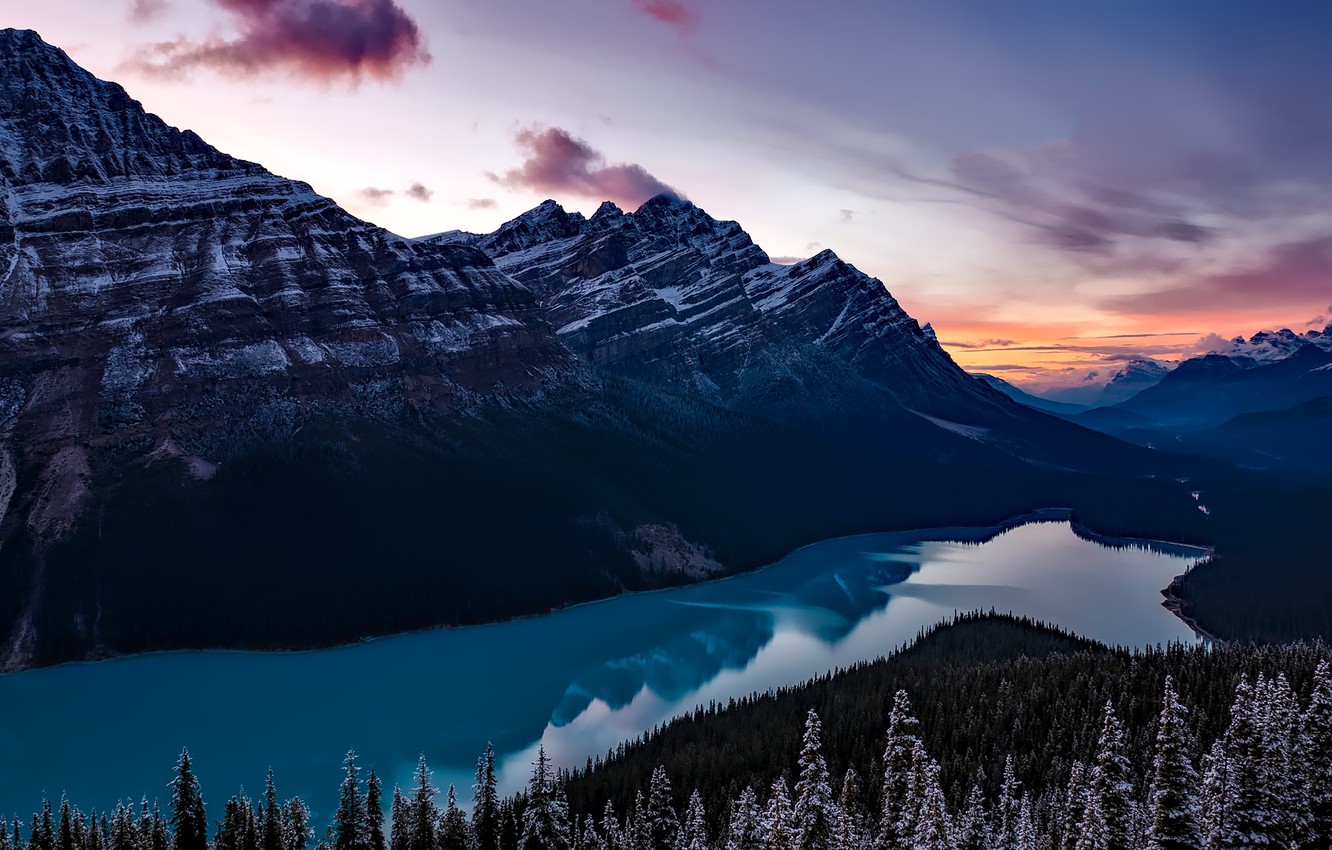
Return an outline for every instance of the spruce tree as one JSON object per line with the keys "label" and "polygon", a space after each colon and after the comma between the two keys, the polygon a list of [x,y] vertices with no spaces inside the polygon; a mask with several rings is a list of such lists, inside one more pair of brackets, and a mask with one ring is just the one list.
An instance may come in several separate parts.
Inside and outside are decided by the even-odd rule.
{"label": "spruce tree", "polygon": [[757,796],[751,786],[746,786],[732,804],[725,846],[725,850],[762,850],[764,843],[763,817],[760,811]]}
{"label": "spruce tree", "polygon": [[344,760],[344,778],[340,787],[339,800],[333,824],[334,837],[333,850],[365,850],[364,841],[366,834],[366,810],[360,787],[359,771],[354,750],[348,750]]}
{"label": "spruce tree", "polygon": [[919,799],[919,806],[915,819],[914,832],[912,844],[913,850],[953,850],[952,829],[948,816],[944,795],[939,782],[939,766],[928,759],[922,770],[923,779],[917,792]]}
{"label": "spruce tree", "polygon": [[1230,811],[1232,785],[1230,763],[1223,739],[1217,739],[1203,758],[1202,763],[1203,772],[1200,799],[1200,819],[1201,845],[1204,850],[1219,850],[1230,833],[1231,825]]}
{"label": "spruce tree", "polygon": [[965,805],[956,823],[954,843],[958,850],[988,850],[988,834],[984,795],[979,783],[975,783],[966,799]]}
{"label": "spruce tree", "polygon": [[996,804],[994,845],[999,850],[1015,850],[1017,839],[1017,824],[1020,813],[1020,792],[1021,783],[1017,780],[1012,755],[1008,754],[1006,758],[1000,786],[1000,793]]}
{"label": "spruce tree", "polygon": [[794,850],[796,835],[793,808],[790,797],[789,787],[785,777],[781,777],[771,785],[769,799],[763,817],[764,844],[768,850]]}
{"label": "spruce tree", "polygon": [[1215,837],[1217,850],[1232,850],[1268,847],[1272,842],[1270,832],[1274,814],[1269,810],[1270,796],[1264,781],[1266,777],[1266,736],[1263,729],[1264,709],[1259,695],[1266,690],[1265,680],[1253,685],[1242,679],[1237,686],[1235,700],[1232,706],[1231,721],[1223,740],[1227,763],[1229,784],[1225,801],[1228,807],[1226,824]]}
{"label": "spruce tree", "polygon": [[625,850],[623,831],[611,801],[607,800],[602,815],[600,832],[602,844],[607,850]]}
{"label": "spruce tree", "polygon": [[1096,798],[1099,816],[1104,824],[1107,850],[1131,850],[1130,839],[1133,798],[1132,772],[1127,753],[1127,746],[1123,727],[1116,716],[1111,704],[1107,699],[1102,716],[1102,726],[1090,782],[1089,798]]}
{"label": "spruce tree", "polygon": [[836,850],[866,850],[866,818],[860,799],[861,793],[858,775],[853,768],[848,768],[843,780],[836,809],[836,827],[833,845]]}
{"label": "spruce tree", "polygon": [[262,850],[286,850],[283,831],[282,812],[277,800],[273,772],[271,767],[267,774],[265,793],[264,813],[261,846]]}
{"label": "spruce tree", "polygon": [[439,850],[472,850],[472,837],[466,814],[458,807],[455,788],[449,784],[446,795],[446,807],[441,821],[439,833]]}
{"label": "spruce tree", "polygon": [[436,850],[436,823],[439,818],[435,801],[437,790],[431,783],[431,775],[423,753],[419,758],[415,776],[413,794],[408,806],[408,811],[410,827],[407,833],[406,850]]}
{"label": "spruce tree", "polygon": [[562,806],[562,801],[555,788],[550,765],[543,746],[539,746],[538,757],[528,784],[526,806],[524,810],[519,850],[571,850],[571,840],[567,809]]}
{"label": "spruce tree", "polygon": [[59,813],[59,819],[57,833],[57,850],[76,850],[75,843],[75,827],[71,813],[70,806],[66,797],[62,795]]}
{"label": "spruce tree", "polygon": [[407,850],[408,843],[411,831],[411,819],[408,813],[408,807],[402,795],[400,787],[395,785],[390,810],[390,850]]}
{"label": "spruce tree", "polygon": [[822,754],[821,732],[822,726],[817,714],[811,709],[807,715],[799,761],[799,777],[797,781],[794,815],[796,850],[833,850],[834,838],[838,820],[826,762]]}
{"label": "spruce tree", "polygon": [[883,758],[883,775],[879,831],[876,837],[875,850],[907,850],[913,834],[909,824],[914,814],[910,809],[911,790],[917,767],[916,760],[918,740],[916,732],[920,724],[912,714],[909,698],[905,690],[898,690],[895,694],[888,725],[887,738]]}
{"label": "spruce tree", "polygon": [[679,819],[672,801],[671,785],[664,766],[658,766],[653,772],[650,779],[644,816],[644,836],[646,843],[644,850],[675,850],[680,831]]}
{"label": "spruce tree", "polygon": [[1199,778],[1188,754],[1190,749],[1185,707],[1178,700],[1172,677],[1166,677],[1162,708],[1158,718],[1155,755],[1148,801],[1148,847],[1152,850],[1197,850],[1201,842],[1197,793]]}
{"label": "spruce tree", "polygon": [[473,795],[472,825],[476,836],[478,850],[499,850],[499,802],[493,745],[488,743],[484,754],[478,762]]}
{"label": "spruce tree", "polygon": [[282,829],[284,850],[306,850],[312,835],[309,810],[305,803],[299,798],[292,798],[285,803],[282,815]]}
{"label": "spruce tree", "polygon": [[386,837],[382,796],[382,784],[375,770],[371,768],[367,781],[367,790],[365,800],[365,823],[366,833],[364,843],[366,850],[388,850]]}
{"label": "spruce tree", "polygon": [[701,797],[695,789],[691,794],[686,809],[680,844],[681,850],[709,850],[710,844],[708,838],[705,812]]}
{"label": "spruce tree", "polygon": [[200,786],[192,771],[188,751],[183,749],[177,765],[176,776],[172,784],[172,797],[171,801],[172,815],[170,821],[173,837],[172,850],[208,850],[207,819]]}
{"label": "spruce tree", "polygon": [[1309,847],[1332,847],[1332,671],[1327,660],[1322,660],[1318,664],[1314,674],[1312,690],[1308,706],[1301,720],[1299,751],[1304,763],[1303,774],[1308,800],[1310,818],[1306,838]]}

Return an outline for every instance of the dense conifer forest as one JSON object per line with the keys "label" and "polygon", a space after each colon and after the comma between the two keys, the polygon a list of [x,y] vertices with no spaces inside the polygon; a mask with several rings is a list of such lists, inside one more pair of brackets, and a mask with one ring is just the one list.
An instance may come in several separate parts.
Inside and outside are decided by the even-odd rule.
{"label": "dense conifer forest", "polygon": [[272,773],[260,800],[238,795],[208,809],[187,752],[182,753],[165,811],[147,800],[102,813],[81,811],[68,800],[44,801],[27,822],[15,817],[0,833],[0,850],[900,850],[1093,850],[1203,848],[1326,847],[1332,838],[1332,657],[1323,645],[1206,645],[1135,652],[1102,646],[1021,619],[965,614],[888,658],[681,718],[575,771],[560,769],[540,751],[525,791],[509,799],[498,796],[493,750],[479,758],[469,815],[451,786],[441,797],[423,757],[410,787],[387,790],[348,753],[336,812],[320,834],[300,799],[280,800]]}

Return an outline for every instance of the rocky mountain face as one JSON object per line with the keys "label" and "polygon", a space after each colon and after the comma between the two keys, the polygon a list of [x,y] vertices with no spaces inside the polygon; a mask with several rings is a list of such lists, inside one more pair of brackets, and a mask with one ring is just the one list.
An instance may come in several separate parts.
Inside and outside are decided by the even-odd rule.
{"label": "rocky mountain face", "polygon": [[1115,405],[1160,382],[1171,370],[1174,365],[1149,359],[1139,359],[1128,362],[1102,383],[1090,381],[1078,386],[1061,388],[1045,392],[1039,398],[1064,404],[1073,404],[1088,408]]}
{"label": "rocky mountain face", "polygon": [[[960,370],[932,336],[905,312],[880,281],[865,275],[827,250],[794,265],[775,265],[736,222],[716,220],[691,203],[662,195],[627,214],[607,201],[588,219],[548,201],[488,234],[445,233],[422,240],[435,245],[458,244],[478,248],[493,257],[498,267],[531,288],[560,340],[589,363],[610,373],[688,390],[723,404],[773,415],[791,415],[798,407],[792,400],[821,396],[823,405],[852,386],[883,391],[888,403],[924,416],[973,425],[1023,416],[1019,408]],[[866,402],[863,393],[853,393],[857,406]]]}
{"label": "rocky mountain face", "polygon": [[1144,452],[1023,407],[962,372],[879,283],[825,252],[793,266],[774,265],[735,222],[716,221],[690,203],[658,197],[631,214],[606,204],[588,219],[548,202],[490,234],[404,240],[350,215],[306,186],[225,154],[147,113],[117,85],[96,79],[33,33],[0,30],[0,669],[173,646],[308,647],[413,628],[490,621],[617,593],[758,566],[819,538],[888,528],[981,524],[1049,504],[1151,523],[1185,502],[1168,477],[1133,479],[1156,465]]}
{"label": "rocky mountain face", "polygon": [[1276,331],[1260,331],[1246,340],[1243,336],[1234,337],[1227,345],[1211,350],[1208,354],[1234,359],[1237,365],[1248,368],[1269,364],[1288,358],[1306,346],[1313,346],[1325,351],[1332,351],[1332,324],[1322,330],[1313,330],[1300,334],[1286,328]]}

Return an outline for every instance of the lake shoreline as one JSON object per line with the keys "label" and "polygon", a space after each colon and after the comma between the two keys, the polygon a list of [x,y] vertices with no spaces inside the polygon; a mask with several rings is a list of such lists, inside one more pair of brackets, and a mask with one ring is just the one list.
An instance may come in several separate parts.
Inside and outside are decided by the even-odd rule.
{"label": "lake shoreline", "polygon": [[[1067,522],[1078,536],[1108,547],[1153,546],[1182,551],[1195,551],[1205,556],[1213,554],[1211,547],[1147,538],[1123,537],[1101,534],[1089,526],[1073,521],[1073,509],[1065,507],[1038,508],[985,526],[943,526],[841,535],[814,541],[795,548],[776,560],[758,567],[701,580],[637,590],[625,590],[617,594],[567,604],[544,611],[484,622],[461,625],[439,625],[367,636],[336,643],[312,645],[294,645],[262,648],[226,646],[182,647],[123,653],[97,648],[90,657],[35,667],[22,667],[0,673],[0,678],[27,673],[109,663],[148,656],[169,656],[199,654],[256,653],[287,656],[329,651],[415,635],[480,629],[551,616],[628,597],[666,593],[684,588],[721,583],[754,575],[779,566],[807,550],[832,542],[866,538],[892,537],[899,545],[931,542],[984,543],[1018,527],[1032,523]],[[1199,635],[1209,640],[1214,638],[1179,610],[1183,600],[1171,593],[1182,574],[1160,592],[1167,598],[1162,604]]]}

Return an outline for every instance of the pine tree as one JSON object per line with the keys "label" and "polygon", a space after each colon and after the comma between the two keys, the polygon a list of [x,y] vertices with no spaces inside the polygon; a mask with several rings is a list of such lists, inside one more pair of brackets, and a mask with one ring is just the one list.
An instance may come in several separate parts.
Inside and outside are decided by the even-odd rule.
{"label": "pine tree", "polygon": [[817,714],[811,709],[807,715],[799,762],[799,777],[797,781],[794,813],[796,850],[832,850],[838,820],[826,763],[822,754],[821,734],[822,726]]}
{"label": "pine tree", "polygon": [[485,754],[478,762],[473,795],[472,825],[476,836],[478,850],[499,850],[499,803],[493,746],[488,742]]}
{"label": "pine tree", "polygon": [[907,850],[913,834],[910,824],[914,814],[910,804],[912,782],[917,769],[916,760],[918,740],[916,733],[919,723],[912,713],[908,694],[900,689],[895,695],[889,718],[887,737],[883,758],[884,771],[882,784],[880,825],[874,850]]}
{"label": "pine tree", "polygon": [[1090,779],[1089,800],[1095,798],[1099,816],[1104,824],[1107,850],[1131,850],[1130,841],[1133,795],[1132,774],[1123,727],[1115,715],[1112,704],[1107,700],[1102,715],[1102,727],[1098,743],[1098,748]]}
{"label": "pine tree", "polygon": [[500,807],[500,850],[518,850],[521,840],[521,831],[517,813],[514,804],[508,800],[502,800]]}
{"label": "pine tree", "polygon": [[701,796],[698,791],[694,789],[687,804],[680,845],[681,850],[709,850],[710,844],[708,840],[706,818]]}
{"label": "pine tree", "polygon": [[1012,850],[1016,847],[1017,835],[1017,823],[1020,812],[1020,790],[1021,784],[1017,779],[1011,754],[1006,757],[1000,788],[1000,794],[996,804],[994,845],[999,850]]}
{"label": "pine tree", "polygon": [[267,776],[265,794],[263,825],[261,845],[262,850],[285,850],[282,819],[282,812],[277,801],[273,772],[270,767]]}
{"label": "pine tree", "polygon": [[1089,790],[1087,766],[1081,762],[1075,762],[1070,768],[1070,777],[1064,793],[1058,824],[1060,850],[1073,850],[1078,840],[1082,821],[1084,817]]}
{"label": "pine tree", "polygon": [[1237,848],[1263,848],[1272,844],[1270,832],[1274,814],[1269,810],[1270,795],[1264,783],[1266,761],[1263,707],[1257,695],[1266,690],[1265,681],[1254,684],[1241,680],[1237,687],[1231,715],[1231,722],[1223,739],[1227,763],[1229,785],[1226,798],[1228,813],[1226,825],[1215,837],[1217,850]]}
{"label": "pine tree", "polygon": [[448,785],[446,797],[446,807],[441,822],[439,834],[439,850],[472,850],[472,839],[471,832],[466,815],[458,806],[454,785]]}
{"label": "pine tree", "polygon": [[611,802],[607,800],[603,812],[601,823],[601,832],[602,846],[608,850],[625,850],[623,831]]}
{"label": "pine tree", "polygon": [[952,829],[948,816],[944,795],[939,783],[939,766],[931,760],[927,760],[922,770],[923,776],[917,794],[919,798],[918,812],[914,819],[915,825],[912,846],[914,850],[953,850]]}
{"label": "pine tree", "polygon": [[746,786],[732,804],[725,846],[725,850],[762,850],[764,843],[763,815],[760,811],[756,794],[751,786]]}
{"label": "pine tree", "polygon": [[207,827],[207,817],[200,787],[192,771],[188,751],[182,750],[172,788],[172,815],[170,822],[173,832],[173,850],[208,850]]}
{"label": "pine tree", "polygon": [[367,780],[367,791],[365,799],[365,827],[366,835],[363,843],[367,850],[388,850],[385,831],[382,795],[382,784],[375,771],[372,767]]}
{"label": "pine tree", "polygon": [[390,810],[390,850],[407,850],[408,842],[411,831],[411,819],[408,813],[408,808],[402,795],[400,787],[395,785]]}
{"label": "pine tree", "polygon": [[62,795],[59,813],[59,821],[57,833],[57,850],[76,850],[74,826],[69,803],[66,797]]}
{"label": "pine tree", "polygon": [[435,799],[437,791],[431,782],[431,773],[422,754],[419,758],[415,776],[413,795],[408,806],[410,828],[407,834],[405,850],[436,850],[436,825],[438,814]]}
{"label": "pine tree", "polygon": [[652,773],[649,783],[646,808],[644,815],[644,835],[646,842],[645,850],[675,850],[680,831],[679,818],[672,802],[671,785],[664,766],[658,766]]}
{"label": "pine tree", "polygon": [[1268,681],[1265,696],[1265,721],[1263,725],[1264,757],[1263,775],[1273,816],[1272,839],[1280,847],[1294,846],[1307,835],[1310,819],[1310,800],[1304,774],[1305,759],[1296,752],[1300,744],[1300,713],[1297,700],[1284,673],[1280,673]]}
{"label": "pine tree", "polygon": [[1037,833],[1029,797],[1025,793],[1021,799],[1015,834],[1015,850],[1037,850]]}
{"label": "pine tree", "polygon": [[764,844],[768,850],[795,850],[795,827],[789,788],[785,777],[780,777],[771,787],[769,798],[763,817]]}
{"label": "pine tree", "polygon": [[285,803],[282,815],[282,829],[284,850],[305,850],[313,834],[310,825],[310,812],[305,803],[299,798],[293,798]]}
{"label": "pine tree", "polygon": [[836,819],[836,828],[833,845],[836,850],[866,850],[866,816],[860,801],[861,792],[858,775],[853,768],[849,768],[844,776],[837,804]]}
{"label": "pine tree", "polygon": [[556,792],[549,762],[542,745],[528,785],[526,807],[523,814],[522,831],[519,846],[520,850],[570,850],[571,843],[567,808],[562,807],[562,802]]}
{"label": "pine tree", "polygon": [[1307,833],[1307,847],[1332,847],[1332,671],[1327,660],[1321,660],[1315,671],[1309,704],[1301,720],[1300,741],[1299,750],[1303,759],[1303,776],[1307,792],[1310,818]]}
{"label": "pine tree", "polygon": [[1201,842],[1199,823],[1199,806],[1196,794],[1199,778],[1187,754],[1190,748],[1186,720],[1186,708],[1178,701],[1172,677],[1166,677],[1162,708],[1158,718],[1155,755],[1148,801],[1148,847],[1152,850],[1197,850]]}
{"label": "pine tree", "polygon": [[1200,816],[1201,846],[1206,850],[1219,850],[1230,833],[1231,827],[1230,811],[1232,782],[1229,758],[1222,739],[1217,739],[1202,760],[1203,773],[1200,800]]}
{"label": "pine tree", "polygon": [[344,760],[345,775],[340,788],[339,801],[333,825],[334,833],[333,850],[365,850],[364,841],[366,834],[366,811],[360,789],[359,772],[354,751],[349,749]]}
{"label": "pine tree", "polygon": [[972,785],[962,812],[957,821],[954,842],[958,850],[988,850],[988,835],[984,796],[979,783]]}

